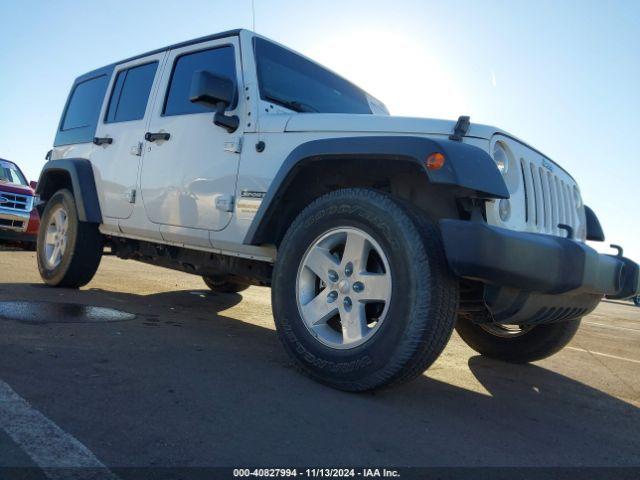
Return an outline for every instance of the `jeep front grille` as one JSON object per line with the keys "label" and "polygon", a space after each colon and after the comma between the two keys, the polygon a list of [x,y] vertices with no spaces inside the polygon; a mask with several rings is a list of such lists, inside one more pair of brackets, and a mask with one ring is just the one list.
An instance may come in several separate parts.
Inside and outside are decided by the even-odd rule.
{"label": "jeep front grille", "polygon": [[0,189],[0,198],[4,199],[0,204],[0,208],[10,209],[19,211],[28,212],[32,210],[33,201],[33,197],[31,196],[2,192]]}
{"label": "jeep front grille", "polygon": [[521,157],[520,164],[524,187],[525,221],[527,225],[545,233],[563,236],[567,234],[557,226],[564,223],[575,230],[580,226],[579,212],[572,186],[566,183],[560,178],[543,167]]}

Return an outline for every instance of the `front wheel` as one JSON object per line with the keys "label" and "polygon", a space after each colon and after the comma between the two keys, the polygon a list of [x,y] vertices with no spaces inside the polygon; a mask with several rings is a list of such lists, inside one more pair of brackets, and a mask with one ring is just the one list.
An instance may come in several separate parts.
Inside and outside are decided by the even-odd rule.
{"label": "front wheel", "polygon": [[278,334],[287,351],[304,373],[321,382],[342,390],[355,391],[367,390],[403,382],[421,374],[441,353],[452,333],[458,297],[458,284],[446,265],[439,232],[434,224],[415,213],[388,195],[371,190],[345,189],[326,194],[310,205],[296,218],[279,247],[272,283],[272,303]]}
{"label": "front wheel", "polygon": [[555,323],[531,325],[476,324],[469,320],[460,318],[456,325],[456,331],[465,342],[477,352],[487,357],[513,363],[527,363],[548,357],[556,353],[566,346],[575,335],[580,325],[581,318]]}
{"label": "front wheel", "polygon": [[53,194],[47,203],[43,213],[38,233],[37,250],[37,261],[40,274],[45,283],[51,286],[77,288],[87,284],[93,277],[100,263],[104,244],[103,236],[99,232],[97,224],[82,222],[78,218],[75,200],[70,190],[62,189]]}

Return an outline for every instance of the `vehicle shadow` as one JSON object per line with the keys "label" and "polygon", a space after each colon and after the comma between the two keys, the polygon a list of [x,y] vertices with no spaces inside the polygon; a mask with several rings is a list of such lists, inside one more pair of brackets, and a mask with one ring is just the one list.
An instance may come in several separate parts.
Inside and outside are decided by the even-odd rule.
{"label": "vehicle shadow", "polygon": [[[183,291],[138,295],[98,290],[62,291],[64,300],[124,309],[139,316],[132,321],[87,325],[69,324],[33,325],[8,321],[0,322],[0,368],[2,378],[56,423],[81,440],[108,466],[291,466],[295,465],[504,466],[640,466],[640,409],[580,382],[536,365],[510,365],[475,356],[437,362],[432,373],[448,367],[450,383],[430,378],[429,373],[406,385],[373,393],[353,394],[332,390],[300,375],[280,346],[267,307],[238,304],[242,296]],[[36,288],[21,284],[0,284],[0,299],[29,299]],[[263,326],[236,320],[250,314],[269,318]],[[39,300],[58,299],[59,290],[38,288]]]}

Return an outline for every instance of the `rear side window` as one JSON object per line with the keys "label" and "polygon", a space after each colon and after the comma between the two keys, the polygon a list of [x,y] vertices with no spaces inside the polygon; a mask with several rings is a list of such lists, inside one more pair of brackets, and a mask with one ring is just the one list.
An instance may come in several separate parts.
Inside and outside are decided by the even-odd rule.
{"label": "rear side window", "polygon": [[105,120],[106,123],[139,120],[144,117],[145,112],[151,89],[157,68],[158,62],[154,62],[137,66],[118,72],[111,95]]}
{"label": "rear side window", "polygon": [[95,125],[102,103],[107,84],[108,78],[105,74],[104,75],[85,81],[76,85],[71,95],[65,114],[61,130],[65,131],[74,129],[78,129]]}
{"label": "rear side window", "polygon": [[[197,70],[204,70],[231,79],[236,86],[236,77],[234,51],[233,46],[225,46],[183,55],[177,58],[175,62],[163,111],[164,116],[208,112],[212,110],[204,106],[189,102],[189,93],[193,75]],[[234,108],[233,104],[230,109]]]}
{"label": "rear side window", "polygon": [[114,67],[110,65],[84,75],[76,79],[70,93],[60,121],[54,142],[55,146],[92,142],[94,137],[102,105]]}

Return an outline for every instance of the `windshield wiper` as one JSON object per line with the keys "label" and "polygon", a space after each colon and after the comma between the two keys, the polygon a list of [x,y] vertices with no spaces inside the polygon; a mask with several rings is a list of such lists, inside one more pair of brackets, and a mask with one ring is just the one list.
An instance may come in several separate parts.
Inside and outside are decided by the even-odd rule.
{"label": "windshield wiper", "polygon": [[289,109],[293,110],[297,112],[310,113],[319,112],[316,108],[302,102],[296,100],[284,99],[267,95],[264,99],[283,106]]}

